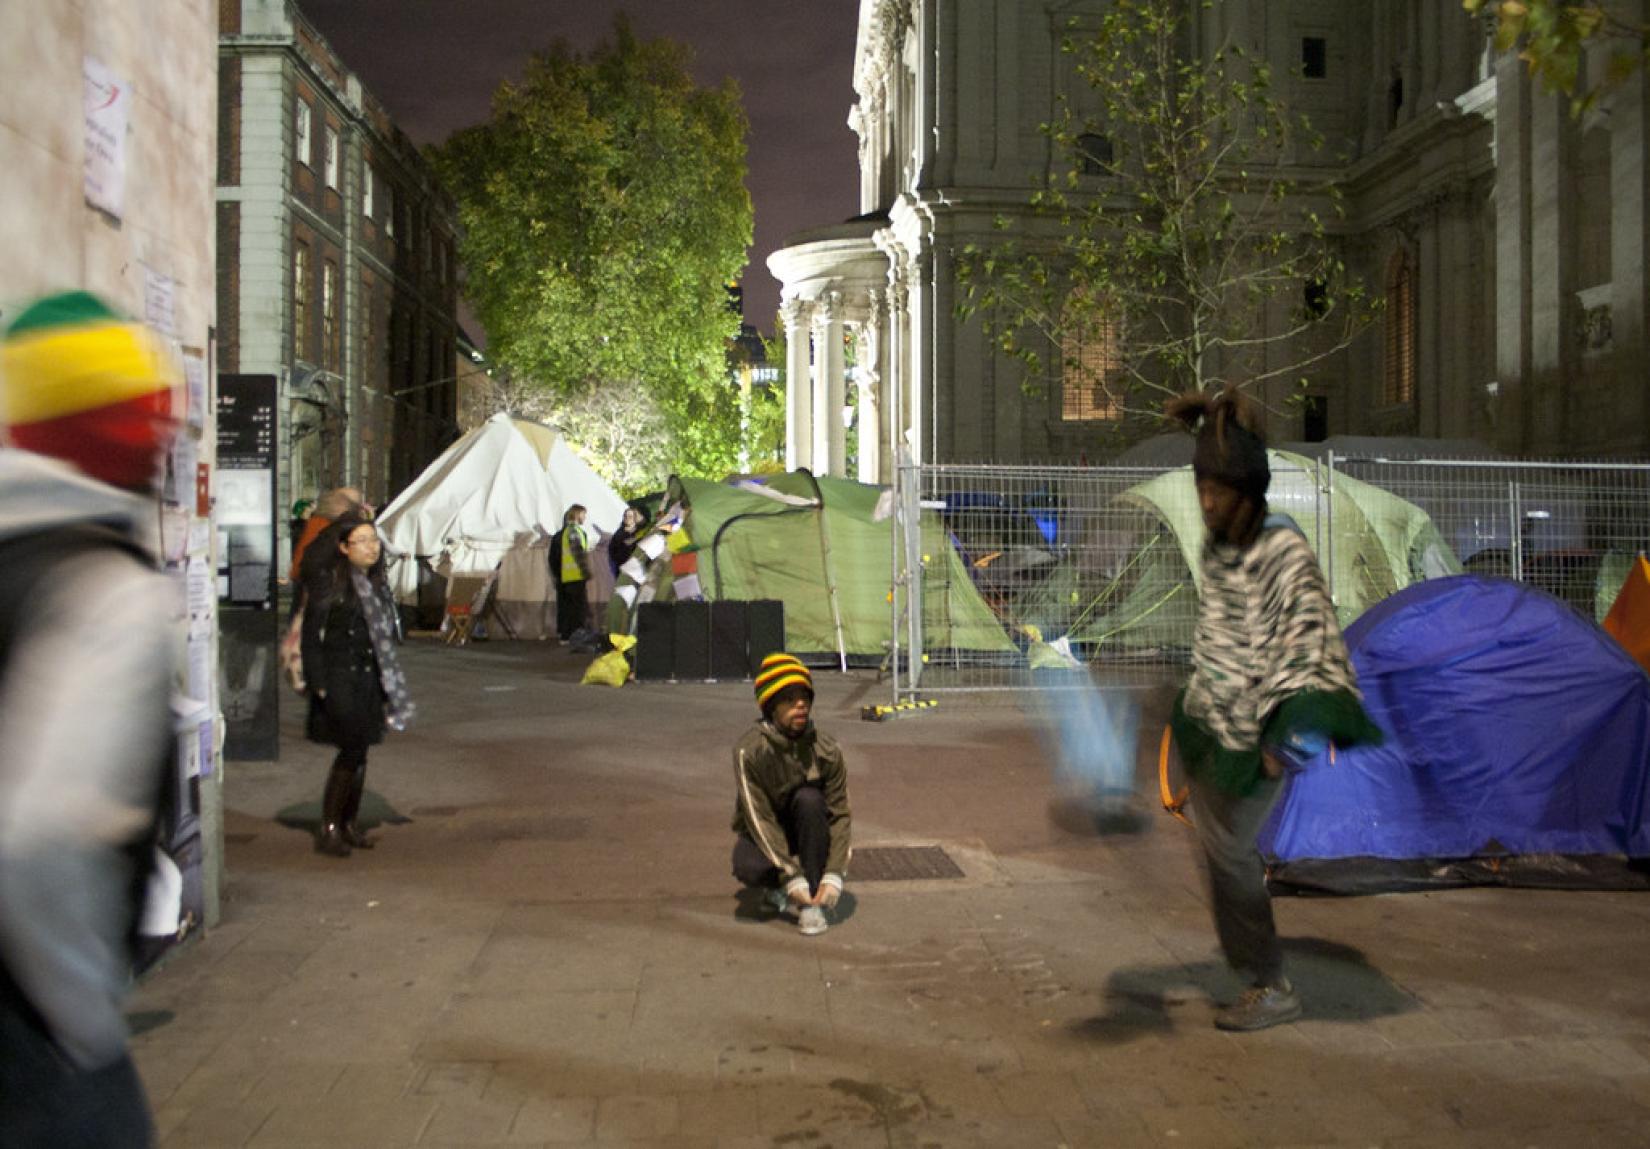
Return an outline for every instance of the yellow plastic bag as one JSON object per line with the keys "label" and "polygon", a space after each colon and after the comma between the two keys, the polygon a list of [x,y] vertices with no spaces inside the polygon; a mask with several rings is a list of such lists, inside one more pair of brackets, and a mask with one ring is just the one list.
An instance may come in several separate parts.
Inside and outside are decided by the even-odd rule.
{"label": "yellow plastic bag", "polygon": [[587,669],[580,683],[622,687],[631,675],[631,667],[624,654],[637,642],[634,636],[622,634],[610,634],[609,639],[614,649],[597,657]]}

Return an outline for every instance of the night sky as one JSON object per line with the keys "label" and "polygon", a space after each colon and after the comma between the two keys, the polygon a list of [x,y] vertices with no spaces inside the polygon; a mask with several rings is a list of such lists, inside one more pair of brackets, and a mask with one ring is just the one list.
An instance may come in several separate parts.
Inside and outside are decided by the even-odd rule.
{"label": "night sky", "polygon": [[852,72],[859,5],[856,0],[475,0],[299,0],[301,8],[416,144],[432,143],[488,117],[491,94],[502,80],[519,76],[529,55],[560,37],[582,53],[608,36],[616,12],[626,11],[639,38],[668,37],[693,46],[698,80],[710,86],[731,75],[740,84],[750,125],[747,179],[755,207],[755,238],[744,280],[746,320],[770,332],[780,289],[766,270],[765,257],[796,231],[846,220],[858,212],[857,141],[845,120],[853,101]]}

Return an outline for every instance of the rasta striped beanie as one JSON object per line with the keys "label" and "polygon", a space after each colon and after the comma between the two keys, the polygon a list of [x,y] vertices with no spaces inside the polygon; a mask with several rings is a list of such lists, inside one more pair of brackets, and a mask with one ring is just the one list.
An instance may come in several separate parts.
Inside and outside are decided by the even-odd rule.
{"label": "rasta striped beanie", "polygon": [[783,653],[773,653],[764,658],[754,682],[755,695],[758,706],[766,713],[771,702],[787,687],[799,685],[814,693],[810,671],[794,656]]}
{"label": "rasta striped beanie", "polygon": [[0,338],[0,418],[14,446],[70,463],[93,478],[129,490],[142,490],[153,484],[159,455],[173,435],[172,396],[178,373],[161,341],[143,326],[121,318],[97,297],[85,292],[69,292],[40,299],[18,314]]}

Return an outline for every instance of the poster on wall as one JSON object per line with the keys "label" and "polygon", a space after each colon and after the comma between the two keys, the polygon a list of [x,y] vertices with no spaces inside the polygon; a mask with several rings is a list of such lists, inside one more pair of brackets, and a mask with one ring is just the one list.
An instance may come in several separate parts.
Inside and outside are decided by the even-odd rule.
{"label": "poster on wall", "polygon": [[114,74],[95,57],[88,55],[83,58],[84,115],[84,196],[89,205],[119,220],[123,214],[126,167],[125,144],[132,100],[128,81]]}

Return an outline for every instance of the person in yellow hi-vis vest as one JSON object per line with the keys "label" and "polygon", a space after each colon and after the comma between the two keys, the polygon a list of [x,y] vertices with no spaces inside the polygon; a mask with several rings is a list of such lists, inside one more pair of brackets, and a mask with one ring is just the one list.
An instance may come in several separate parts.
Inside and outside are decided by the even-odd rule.
{"label": "person in yellow hi-vis vest", "polygon": [[590,538],[585,524],[587,509],[582,505],[574,504],[565,512],[562,529],[552,537],[549,555],[550,573],[556,588],[558,636],[563,643],[568,642],[576,631],[588,626],[587,582],[590,577]]}

